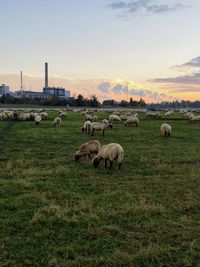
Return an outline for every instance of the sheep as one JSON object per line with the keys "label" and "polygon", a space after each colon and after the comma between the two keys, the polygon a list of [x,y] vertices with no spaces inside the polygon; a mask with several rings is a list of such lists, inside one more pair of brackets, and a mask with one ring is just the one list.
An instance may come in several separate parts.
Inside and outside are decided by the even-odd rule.
{"label": "sheep", "polygon": [[35,117],[35,122],[37,126],[41,121],[42,120],[40,116],[39,115]]}
{"label": "sheep", "polygon": [[53,127],[58,128],[61,126],[62,120],[60,117],[56,117],[53,122]]}
{"label": "sheep", "polygon": [[48,113],[46,112],[41,112],[40,115],[42,118],[43,119],[47,119],[48,117]]}
{"label": "sheep", "polygon": [[95,114],[92,118],[93,122],[97,122],[98,120],[98,116],[96,115]]}
{"label": "sheep", "polygon": [[124,124],[125,126],[130,125],[136,125],[136,127],[139,127],[139,119],[137,117],[133,116],[129,118],[128,118]]}
{"label": "sheep", "polygon": [[91,121],[92,123],[93,119],[92,116],[90,114],[86,114],[84,118],[85,118],[85,121]]}
{"label": "sheep", "polygon": [[173,115],[174,111],[172,109],[171,111],[167,111],[164,115],[166,116],[170,116]]}
{"label": "sheep", "polygon": [[86,132],[84,133],[89,134],[90,134],[91,130],[92,123],[90,122],[92,121],[86,121],[83,126],[82,129],[82,133]]}
{"label": "sheep", "polygon": [[109,124],[109,121],[107,119],[103,119],[102,122],[102,123],[107,124]]}
{"label": "sheep", "polygon": [[97,122],[93,122],[91,126],[91,134],[93,137],[95,129],[97,131],[101,131],[101,135],[104,136],[104,132],[106,128],[112,128],[112,124],[108,123],[110,124],[106,124]]}
{"label": "sheep", "polygon": [[146,117],[150,117],[158,119],[161,117],[161,113],[159,112],[155,112],[149,111],[146,113]]}
{"label": "sheep", "polygon": [[61,112],[59,116],[62,120],[63,119],[67,116],[67,113],[65,112]]}
{"label": "sheep", "polygon": [[164,136],[170,136],[171,135],[172,127],[168,124],[165,123],[161,125],[161,135]]}
{"label": "sheep", "polygon": [[125,114],[123,114],[119,116],[121,120],[122,121],[126,121],[129,115]]}
{"label": "sheep", "polygon": [[122,163],[123,160],[124,152],[124,151],[121,145],[116,143],[109,143],[111,144],[104,145],[100,150],[96,156],[94,157],[92,162],[94,167],[97,168],[102,160],[104,159],[105,161],[105,168],[107,168],[107,162],[109,159],[110,163],[110,167],[109,168],[111,169],[113,165],[113,161],[116,159],[119,165],[118,167],[120,171]]}
{"label": "sheep", "polygon": [[79,149],[75,154],[75,161],[78,161],[80,158],[85,157],[86,160],[86,156],[88,156],[90,160],[91,158],[91,154],[96,154],[94,155],[98,154],[99,150],[100,150],[101,146],[100,142],[96,140],[91,140],[93,141],[90,141],[81,145]]}
{"label": "sheep", "polygon": [[117,115],[112,114],[112,115],[109,116],[109,122],[112,123],[113,121],[117,121],[119,124],[121,121],[121,120],[119,116]]}
{"label": "sheep", "polygon": [[200,123],[200,115],[196,116],[192,115],[194,116],[192,116],[189,118],[191,123]]}

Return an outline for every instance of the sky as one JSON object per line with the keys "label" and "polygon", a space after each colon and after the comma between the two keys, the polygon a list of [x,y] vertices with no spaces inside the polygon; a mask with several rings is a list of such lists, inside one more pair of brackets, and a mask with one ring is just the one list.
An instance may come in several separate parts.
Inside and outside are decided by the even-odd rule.
{"label": "sky", "polygon": [[26,90],[41,91],[44,85],[44,63],[49,62],[49,86],[60,86],[71,90],[73,96],[80,94],[88,97],[94,94],[101,100],[108,99],[127,100],[131,97],[137,100],[141,97],[147,102],[156,102],[178,100],[199,100],[200,96],[200,36],[199,32],[200,18],[200,0],[194,0],[65,0],[0,0],[1,19],[0,28],[0,83],[8,84],[13,91],[20,89],[20,81],[19,72],[23,69],[23,83]]}

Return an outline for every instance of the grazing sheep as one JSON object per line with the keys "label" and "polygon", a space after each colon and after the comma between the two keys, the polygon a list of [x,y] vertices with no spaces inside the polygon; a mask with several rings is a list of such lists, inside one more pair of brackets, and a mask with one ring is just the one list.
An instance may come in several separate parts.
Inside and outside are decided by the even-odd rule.
{"label": "grazing sheep", "polygon": [[91,140],[93,141],[90,141],[81,145],[78,151],[76,152],[75,157],[75,161],[78,161],[80,158],[85,157],[85,160],[87,155],[91,160],[91,154],[95,154],[96,155],[99,151],[101,147],[101,146],[100,142],[96,140]]}
{"label": "grazing sheep", "polygon": [[37,126],[41,121],[42,120],[40,116],[39,115],[35,117],[35,122]]}
{"label": "grazing sheep", "polygon": [[91,121],[92,123],[93,120],[92,115],[88,114],[86,114],[84,118],[85,118],[85,121]]}
{"label": "grazing sheep", "polygon": [[169,116],[173,115],[174,111],[173,110],[169,111],[168,111],[163,115],[167,117],[168,116]]}
{"label": "grazing sheep", "polygon": [[63,119],[66,117],[67,117],[67,113],[65,112],[61,112],[59,116],[62,120]]}
{"label": "grazing sheep", "polygon": [[84,132],[89,135],[91,133],[91,129],[92,123],[91,121],[86,121],[83,126],[82,129],[82,133],[84,133]]}
{"label": "grazing sheep", "polygon": [[126,121],[129,115],[125,114],[123,114],[119,116],[121,120],[122,121]]}
{"label": "grazing sheep", "polygon": [[149,111],[146,113],[146,117],[150,117],[158,119],[161,117],[161,113],[159,112],[155,112]]}
{"label": "grazing sheep", "polygon": [[53,122],[53,127],[58,128],[61,126],[62,120],[60,117],[56,117]]}
{"label": "grazing sheep", "polygon": [[97,122],[98,120],[98,116],[96,115],[94,115],[92,119],[93,119],[93,122]]}
{"label": "grazing sheep", "polygon": [[121,122],[121,120],[119,116],[117,115],[112,114],[112,115],[109,116],[109,121],[111,124],[114,120],[115,121],[119,123]]}
{"label": "grazing sheep", "polygon": [[104,159],[105,161],[105,168],[107,168],[107,162],[109,159],[110,163],[110,169],[111,169],[113,165],[113,161],[116,159],[119,165],[119,169],[121,169],[122,161],[123,161],[124,151],[120,144],[114,143],[110,143],[112,144],[105,145],[101,148],[97,155],[93,158],[93,161],[92,161],[95,168],[97,168],[101,161],[102,160]]}
{"label": "grazing sheep", "polygon": [[112,125],[110,124],[106,124],[97,122],[93,122],[91,126],[91,135],[95,135],[94,134],[95,129],[97,131],[101,131],[101,135],[104,136],[104,132],[106,128],[112,128]]}
{"label": "grazing sheep", "polygon": [[107,119],[103,119],[102,122],[102,123],[107,124],[109,124],[109,121]]}
{"label": "grazing sheep", "polygon": [[136,125],[136,127],[139,127],[139,119],[137,117],[133,116],[129,118],[128,118],[126,122],[124,124],[125,126],[130,125],[134,125],[132,126]]}
{"label": "grazing sheep", "polygon": [[48,117],[48,113],[46,112],[41,112],[40,115],[42,118],[43,119],[47,119]]}
{"label": "grazing sheep", "polygon": [[192,115],[189,117],[190,122],[193,123],[200,123],[200,115],[196,116]]}
{"label": "grazing sheep", "polygon": [[161,125],[161,135],[164,136],[170,136],[171,134],[172,129],[170,125],[165,123]]}

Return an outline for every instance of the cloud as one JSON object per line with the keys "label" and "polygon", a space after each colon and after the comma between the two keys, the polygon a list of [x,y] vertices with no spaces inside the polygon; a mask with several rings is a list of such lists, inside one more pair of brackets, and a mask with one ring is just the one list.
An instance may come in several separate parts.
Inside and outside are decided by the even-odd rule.
{"label": "cloud", "polygon": [[121,84],[116,84],[111,90],[116,94],[121,94],[123,91],[123,85]]}
{"label": "cloud", "polygon": [[190,68],[200,68],[200,56],[195,58],[194,58],[185,63],[184,63],[180,65],[173,66],[173,68],[180,70],[182,70]]}
{"label": "cloud", "polygon": [[[139,89],[131,87],[132,86],[128,87],[129,86],[122,84],[124,83],[112,83],[112,85],[110,81],[109,85],[110,85],[107,91],[106,92],[108,97],[114,93],[114,95],[119,96],[117,97],[121,96],[121,98],[130,97],[134,97],[147,99],[149,101],[159,102],[167,100],[175,100],[175,98],[162,93],[154,92],[153,91],[144,89],[144,90]],[[98,88],[100,91],[103,84],[103,87],[105,83],[100,83],[97,88]]]}
{"label": "cloud", "polygon": [[186,75],[169,78],[158,78],[151,80],[149,80],[149,82],[154,83],[160,83],[177,84],[193,84],[200,85],[200,72],[196,72],[198,73],[194,73],[191,75]]}
{"label": "cloud", "polygon": [[121,16],[125,16],[129,14],[136,15],[139,13],[150,14],[158,14],[171,12],[187,8],[192,6],[187,6],[180,3],[177,3],[173,5],[165,4],[158,4],[153,0],[134,0],[130,1],[115,1],[108,5],[108,8],[115,10],[118,10],[124,13],[119,15]]}
{"label": "cloud", "polygon": [[106,93],[108,93],[109,88],[111,87],[111,83],[107,82],[103,82],[105,83],[101,83],[98,85],[98,89],[103,92]]}

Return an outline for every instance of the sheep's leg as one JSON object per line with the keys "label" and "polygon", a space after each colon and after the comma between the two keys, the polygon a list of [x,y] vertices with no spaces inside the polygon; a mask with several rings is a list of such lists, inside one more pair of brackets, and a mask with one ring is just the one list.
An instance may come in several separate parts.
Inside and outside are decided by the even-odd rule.
{"label": "sheep's leg", "polygon": [[92,159],[90,154],[88,154],[89,159],[91,160]]}
{"label": "sheep's leg", "polygon": [[107,161],[108,159],[106,157],[105,162],[105,168],[107,168]]}
{"label": "sheep's leg", "polygon": [[110,170],[111,170],[113,165],[113,161],[110,160]]}
{"label": "sheep's leg", "polygon": [[92,129],[91,134],[92,137],[94,134],[94,129]]}
{"label": "sheep's leg", "polygon": [[119,170],[121,170],[122,163],[119,163]]}
{"label": "sheep's leg", "polygon": [[102,136],[104,136],[104,130],[102,130]]}

